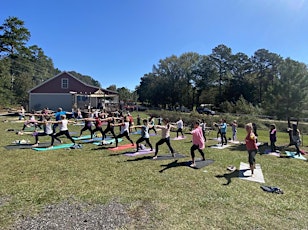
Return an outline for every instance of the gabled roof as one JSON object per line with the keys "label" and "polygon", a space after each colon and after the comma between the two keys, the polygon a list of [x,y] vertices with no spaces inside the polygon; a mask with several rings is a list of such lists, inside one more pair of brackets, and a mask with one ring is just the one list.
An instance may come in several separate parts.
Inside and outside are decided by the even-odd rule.
{"label": "gabled roof", "polygon": [[110,90],[100,88],[100,87],[90,85],[82,81],[74,76],[68,72],[66,71],[64,71],[60,73],[53,77],[48,79],[40,84],[29,90],[28,89],[28,93],[29,93],[34,90],[38,88],[52,80],[64,74],[66,74],[73,78],[77,81],[78,81],[82,84],[86,86],[94,88],[98,90],[101,90],[115,94],[118,94],[118,92]]}

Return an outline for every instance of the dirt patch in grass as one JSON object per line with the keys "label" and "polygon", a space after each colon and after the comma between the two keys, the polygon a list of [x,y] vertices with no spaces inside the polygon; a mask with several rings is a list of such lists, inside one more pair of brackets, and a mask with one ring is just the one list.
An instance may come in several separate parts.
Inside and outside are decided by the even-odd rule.
{"label": "dirt patch in grass", "polygon": [[151,216],[152,211],[154,210],[152,205],[146,203],[122,204],[116,201],[112,201],[106,204],[97,204],[83,203],[70,199],[57,204],[47,206],[35,216],[28,216],[20,215],[18,221],[14,224],[13,229],[23,230],[24,229],[55,229],[59,230],[63,229],[67,230],[74,229],[123,229],[121,228],[130,229],[150,229],[154,228],[154,222]]}

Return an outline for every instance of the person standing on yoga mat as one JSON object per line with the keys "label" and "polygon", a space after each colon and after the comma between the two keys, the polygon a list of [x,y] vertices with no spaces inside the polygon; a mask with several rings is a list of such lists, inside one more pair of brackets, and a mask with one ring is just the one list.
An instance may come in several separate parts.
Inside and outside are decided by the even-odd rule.
{"label": "person standing on yoga mat", "polygon": [[270,140],[271,152],[275,152],[276,150],[275,142],[277,141],[276,132],[276,126],[273,124],[271,124],[270,127],[269,136]]}
{"label": "person standing on yoga mat", "polygon": [[[45,136],[49,135],[51,138],[53,134],[52,123],[55,122],[50,120],[50,116],[44,116],[43,119],[44,120],[38,123],[44,124],[43,125],[43,127],[44,133],[35,131],[33,134],[33,135],[35,138],[35,144],[32,145],[32,147],[37,147],[39,143],[39,136]],[[62,142],[59,138],[55,137],[54,137],[58,142],[62,143]]]}
{"label": "person standing on yoga mat", "polygon": [[201,120],[203,121],[199,124],[201,128],[203,133],[204,140],[206,143],[206,125],[207,125],[204,119]]}
{"label": "person standing on yoga mat", "polygon": [[154,130],[155,134],[157,134],[157,132],[155,126],[155,121],[153,116],[152,115],[149,119],[149,125],[152,127],[148,130],[151,131],[149,130]]}
{"label": "person standing on yoga mat", "polygon": [[[61,116],[64,115],[66,115],[66,111],[62,111],[64,110],[62,108],[58,108],[57,112],[54,114],[56,121],[60,121],[61,120]],[[56,133],[56,128],[57,128],[59,124],[57,123],[56,122],[53,126],[53,133]]]}
{"label": "person standing on yoga mat", "polygon": [[299,147],[301,143],[301,137],[300,132],[298,128],[297,124],[293,123],[295,124],[292,124],[292,128],[288,128],[287,131],[290,133],[292,142],[287,146],[289,146],[294,145],[296,149],[297,152],[296,155],[300,155],[300,151]]}
{"label": "person standing on yoga mat", "polygon": [[222,119],[222,121],[220,125],[221,137],[221,145],[223,146],[224,144],[227,145],[227,140],[226,136],[227,128],[227,124],[225,119]]}
{"label": "person standing on yoga mat", "polygon": [[141,126],[141,119],[139,114],[138,114],[136,119],[137,121],[137,126],[135,126],[135,132],[136,130],[137,132],[137,128],[136,127]]}
{"label": "person standing on yoga mat", "polygon": [[70,122],[70,121],[66,119],[66,115],[61,115],[61,120],[56,122],[56,123],[60,124],[60,132],[57,133],[52,135],[51,146],[50,144],[49,148],[53,148],[54,140],[55,138],[56,140],[58,136],[64,135],[69,139],[71,140],[74,145],[75,143],[75,142],[70,135],[68,129],[68,125]]}
{"label": "person standing on yoga mat", "polygon": [[184,138],[183,130],[183,126],[184,126],[182,118],[178,118],[180,119],[174,124],[176,124],[178,129],[177,130],[177,139],[178,137],[178,136],[179,131],[182,135],[182,138]]}
{"label": "person standing on yoga mat", "polygon": [[248,152],[248,159],[250,167],[251,173],[251,177],[254,177],[255,161],[255,156],[258,150],[258,148],[256,142],[256,136],[253,131],[253,127],[252,123],[249,123],[245,125],[245,127],[247,134],[246,139],[245,137],[246,148]]}
{"label": "person standing on yoga mat", "polygon": [[234,120],[231,125],[232,129],[232,139],[233,141],[237,141],[237,129],[238,125],[236,120]]}
{"label": "person standing on yoga mat", "polygon": [[106,138],[106,134],[109,132],[111,132],[111,133],[115,139],[116,137],[116,136],[114,132],[114,126],[116,118],[113,117],[111,113],[110,116],[111,117],[106,118],[105,121],[107,121],[107,126],[105,130],[104,131],[104,138],[103,136],[104,140]]}
{"label": "person standing on yoga mat", "polygon": [[192,136],[192,142],[193,144],[190,150],[192,159],[192,163],[190,166],[190,167],[194,167],[196,166],[195,159],[195,150],[198,150],[202,157],[202,160],[205,161],[205,156],[203,150],[205,147],[205,141],[203,136],[203,132],[201,127],[199,121],[195,121],[194,124],[194,130],[191,132]]}
{"label": "person standing on yoga mat", "polygon": [[103,121],[104,121],[106,120],[100,118],[105,114],[101,114],[97,116],[97,118],[96,116],[94,120],[95,124],[95,128],[96,129],[92,130],[92,137],[95,133],[95,132],[99,131],[101,133],[102,137],[102,141],[104,140],[105,136],[104,130],[102,129]]}
{"label": "person standing on yoga mat", "polygon": [[123,121],[122,123],[114,124],[114,126],[120,126],[121,128],[120,134],[115,137],[116,143],[116,149],[118,146],[118,138],[125,137],[131,142],[132,146],[134,145],[133,141],[130,139],[129,134],[129,118],[126,116],[124,116]]}
{"label": "person standing on yoga mat", "polygon": [[141,126],[135,126],[135,128],[141,128],[141,136],[136,142],[137,147],[136,152],[140,151],[139,150],[139,146],[140,148],[139,144],[144,141],[145,141],[148,146],[149,146],[152,152],[153,148],[149,140],[149,138],[150,136],[148,131],[150,127],[148,124],[147,118],[143,120],[143,125]]}
{"label": "person standing on yoga mat", "polygon": [[172,127],[176,128],[170,124],[168,118],[164,118],[163,121],[164,125],[160,126],[155,126],[162,129],[162,137],[156,144],[155,154],[153,158],[153,159],[157,159],[158,150],[158,146],[164,144],[162,143],[166,143],[169,148],[170,151],[173,157],[175,156],[173,148],[171,147],[170,140],[170,131],[171,127]]}
{"label": "person standing on yoga mat", "polygon": [[93,139],[92,125],[92,121],[94,120],[91,115],[91,113],[89,113],[88,116],[88,118],[85,118],[83,119],[85,123],[84,127],[81,129],[79,137],[81,137],[82,133],[87,130],[89,130],[91,135],[91,139]]}

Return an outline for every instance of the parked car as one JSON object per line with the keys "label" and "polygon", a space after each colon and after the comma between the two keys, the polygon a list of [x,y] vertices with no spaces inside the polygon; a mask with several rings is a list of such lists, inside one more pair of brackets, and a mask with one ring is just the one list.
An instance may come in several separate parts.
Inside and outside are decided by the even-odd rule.
{"label": "parked car", "polygon": [[200,114],[215,115],[215,111],[208,109],[210,108],[203,107],[199,107],[198,109],[197,107],[197,112]]}
{"label": "parked car", "polygon": [[140,105],[137,105],[135,108],[135,110],[140,111],[146,111],[148,108],[144,106]]}

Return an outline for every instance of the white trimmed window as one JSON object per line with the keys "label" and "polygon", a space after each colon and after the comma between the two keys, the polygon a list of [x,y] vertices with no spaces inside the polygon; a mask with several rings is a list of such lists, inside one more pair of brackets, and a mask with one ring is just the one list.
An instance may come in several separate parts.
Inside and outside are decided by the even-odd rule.
{"label": "white trimmed window", "polygon": [[62,78],[61,81],[61,88],[64,89],[68,89],[68,86],[69,82],[68,78]]}

